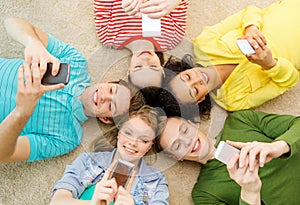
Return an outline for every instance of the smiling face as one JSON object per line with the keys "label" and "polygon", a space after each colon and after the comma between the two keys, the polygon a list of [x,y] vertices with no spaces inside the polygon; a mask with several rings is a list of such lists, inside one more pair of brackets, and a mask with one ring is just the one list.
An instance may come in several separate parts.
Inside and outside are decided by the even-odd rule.
{"label": "smiling face", "polygon": [[134,53],[132,56],[130,66],[128,70],[128,74],[130,75],[131,82],[136,86],[140,88],[151,86],[161,87],[163,76],[163,69],[160,63],[160,61],[157,55],[154,51],[141,51],[143,52]]}
{"label": "smiling face", "polygon": [[211,147],[210,142],[207,137],[204,133],[200,131],[196,125],[185,120],[181,118],[172,117],[168,119],[166,126],[161,135],[159,143],[163,150],[172,155],[175,159],[180,160],[187,160],[194,161],[202,163],[206,162],[207,158],[211,152]]}
{"label": "smiling face", "polygon": [[117,116],[123,115],[127,112],[129,108],[130,98],[130,93],[129,89],[124,86],[114,83],[99,83],[87,88],[82,95],[81,100],[83,104],[86,115],[98,117],[100,120],[104,121],[105,118],[111,118]]}
{"label": "smiling face", "polygon": [[123,159],[132,162],[134,162],[138,160],[146,154],[150,149],[152,147],[153,141],[155,137],[155,133],[151,126],[149,125],[138,116],[134,116],[124,123],[119,131],[118,136],[118,144],[117,142],[118,151]]}
{"label": "smiling face", "polygon": [[206,95],[208,94],[208,90],[207,85],[209,82],[209,77],[208,73],[204,72],[197,68],[192,68],[194,69],[189,69],[182,72],[177,75],[170,81],[169,86],[176,97],[177,99],[183,103],[195,103],[195,102],[199,103],[204,100]]}

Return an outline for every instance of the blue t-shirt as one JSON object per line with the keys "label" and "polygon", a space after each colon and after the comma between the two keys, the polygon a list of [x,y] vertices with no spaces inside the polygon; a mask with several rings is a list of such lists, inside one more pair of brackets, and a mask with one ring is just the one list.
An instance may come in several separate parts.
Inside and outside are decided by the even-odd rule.
{"label": "blue t-shirt", "polygon": [[[81,126],[87,119],[83,111],[83,104],[76,98],[81,95],[85,88],[90,85],[90,77],[87,70],[87,62],[84,56],[77,50],[71,46],[56,39],[48,33],[49,38],[47,48],[48,52],[60,60],[60,62],[65,62],[70,64],[70,82],[62,89],[44,93],[38,102],[33,113],[20,134],[20,136],[27,136],[30,142],[30,156],[28,161],[40,160],[45,158],[49,158],[67,153],[74,149],[80,143],[83,133]],[[16,106],[16,97],[18,82],[18,70],[25,60],[21,59],[6,59],[0,58],[0,122],[2,122],[6,117]]]}

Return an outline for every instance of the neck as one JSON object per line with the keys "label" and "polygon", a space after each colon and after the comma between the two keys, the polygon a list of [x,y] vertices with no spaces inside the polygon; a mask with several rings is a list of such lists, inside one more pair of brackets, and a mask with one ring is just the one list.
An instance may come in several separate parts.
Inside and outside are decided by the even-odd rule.
{"label": "neck", "polygon": [[155,51],[155,48],[152,42],[147,40],[136,40],[134,41],[133,41],[127,45],[126,44],[126,48],[128,48],[132,53],[136,53],[144,51]]}
{"label": "neck", "polygon": [[210,160],[214,158],[214,156],[216,149],[215,147],[216,139],[211,137],[207,137],[207,140],[209,144],[208,153],[205,158],[200,160],[201,165],[202,164],[206,164],[208,160]]}
{"label": "neck", "polygon": [[220,77],[220,78],[223,84],[225,82],[230,75],[237,65],[238,64],[225,64],[223,65],[216,65],[215,68]]}
{"label": "neck", "polygon": [[135,165],[135,169],[137,169],[139,165],[139,163],[141,159],[141,158],[136,159],[132,161],[132,160],[127,159],[123,157],[122,156],[118,150],[118,148],[116,152],[113,160],[116,161],[114,160],[120,159],[131,162],[132,163]]}

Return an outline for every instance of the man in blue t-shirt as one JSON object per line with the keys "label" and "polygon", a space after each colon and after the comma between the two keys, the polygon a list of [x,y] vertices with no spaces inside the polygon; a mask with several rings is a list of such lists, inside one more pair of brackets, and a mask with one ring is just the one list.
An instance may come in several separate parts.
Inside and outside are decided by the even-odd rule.
{"label": "man in blue t-shirt", "polygon": [[[125,114],[128,110],[133,98],[137,106],[142,105],[144,102],[140,93],[135,93],[125,82],[119,83],[98,83],[94,85],[90,85],[90,77],[87,70],[87,62],[84,56],[77,50],[71,46],[56,39],[53,36],[42,31],[23,19],[15,18],[5,19],[5,26],[9,35],[15,40],[19,42],[25,46],[24,55],[25,59],[8,59],[0,58],[0,162],[25,161],[34,161],[61,155],[69,152],[79,145],[83,134],[81,126],[87,119],[87,116],[96,117],[104,123],[112,123],[113,117],[117,117]],[[47,63],[53,63],[53,69],[52,74],[56,75],[59,69],[60,62],[62,62],[70,64],[70,79],[67,85],[59,84],[50,86],[41,84],[41,79],[45,72]]]}

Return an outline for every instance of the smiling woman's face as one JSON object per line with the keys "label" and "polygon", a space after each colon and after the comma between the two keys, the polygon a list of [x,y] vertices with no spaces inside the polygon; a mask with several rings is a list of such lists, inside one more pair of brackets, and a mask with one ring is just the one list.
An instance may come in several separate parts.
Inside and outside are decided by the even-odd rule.
{"label": "smiling woman's face", "polygon": [[161,134],[159,142],[163,150],[172,155],[175,159],[180,160],[187,160],[194,161],[202,163],[203,159],[207,159],[206,158],[210,152],[210,144],[207,139],[206,135],[198,129],[197,125],[185,120],[181,118],[172,117],[168,119],[165,128]]}
{"label": "smiling woman's face", "polygon": [[160,63],[160,62],[159,58],[155,52],[151,51],[140,51],[142,52],[134,53],[132,56],[130,66],[128,70],[128,74],[130,75],[131,82],[136,86],[140,88],[149,86],[153,86],[160,87],[162,83],[163,75],[163,69]]}
{"label": "smiling woman's face", "polygon": [[207,84],[209,80],[209,79],[208,75],[204,72],[202,72],[195,69],[197,68],[193,68],[184,71],[180,73],[176,76],[170,81],[169,86],[172,91],[178,100],[182,102],[183,103],[195,103],[195,102],[199,103],[205,99],[205,97],[208,93]]}

